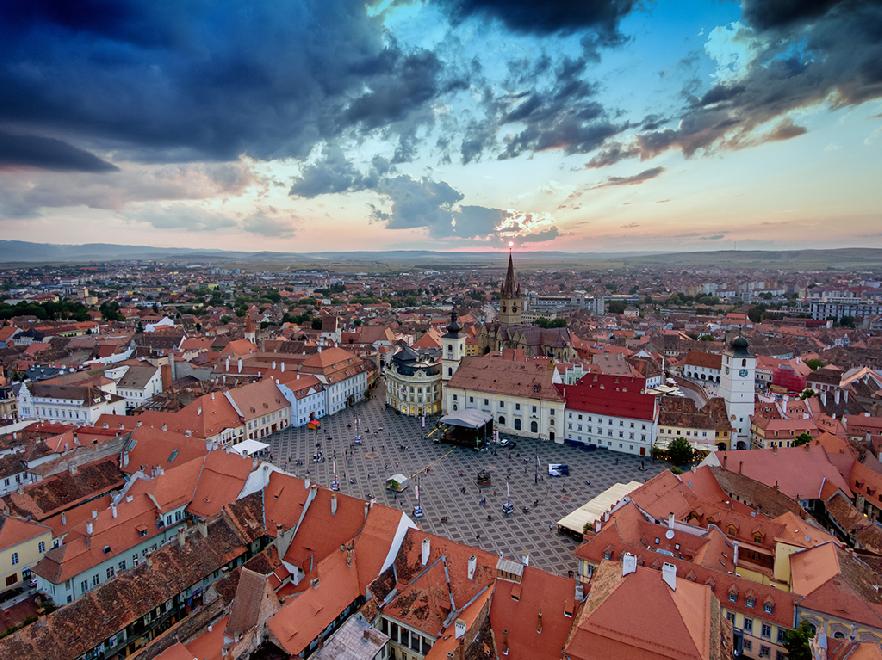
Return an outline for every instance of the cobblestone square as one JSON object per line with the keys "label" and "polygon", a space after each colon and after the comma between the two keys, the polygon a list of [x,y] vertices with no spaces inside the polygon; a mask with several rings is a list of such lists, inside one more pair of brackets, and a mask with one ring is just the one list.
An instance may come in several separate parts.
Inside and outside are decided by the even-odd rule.
{"label": "cobblestone square", "polygon": [[[341,492],[362,498],[370,497],[401,509],[411,516],[415,501],[416,474],[420,473],[420,492],[424,518],[415,521],[422,529],[514,558],[527,554],[532,565],[563,575],[577,567],[573,554],[577,541],[556,531],[556,521],[616,482],[645,481],[666,467],[651,460],[603,450],[589,452],[551,442],[517,438],[515,447],[481,451],[427,441],[419,419],[406,417],[384,406],[381,382],[371,391],[371,398],[324,420],[318,432],[296,427],[280,431],[265,440],[271,444],[273,463],[299,476],[307,477],[326,487],[332,482],[335,456]],[[385,479],[396,472],[414,478],[406,491],[398,495],[385,488]],[[567,463],[570,468],[570,477],[551,478],[547,474],[547,463]],[[507,474],[515,510],[512,516],[504,516],[501,509],[505,496]],[[476,478],[481,469],[489,471],[493,483],[479,489]],[[363,444],[354,447],[355,419],[358,418]],[[325,460],[319,463],[312,461],[318,444]],[[437,418],[429,418],[426,423],[427,431]],[[535,462],[539,457],[538,480]]]}

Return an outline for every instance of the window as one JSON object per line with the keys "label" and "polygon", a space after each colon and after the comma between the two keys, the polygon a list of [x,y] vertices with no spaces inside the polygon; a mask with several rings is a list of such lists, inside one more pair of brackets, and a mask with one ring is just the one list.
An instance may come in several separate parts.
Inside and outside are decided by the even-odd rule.
{"label": "window", "polygon": [[498,420],[498,424],[504,426],[505,424],[505,417],[501,416],[499,416]]}
{"label": "window", "polygon": [[533,434],[534,433],[538,432],[538,425],[536,421],[532,421],[530,425],[530,430]]}
{"label": "window", "polygon": [[106,569],[106,577],[108,580],[114,577],[115,573],[115,570],[113,566],[111,566]]}
{"label": "window", "polygon": [[519,411],[521,408],[521,404],[519,403],[515,403],[515,410]]}
{"label": "window", "polygon": [[85,594],[88,590],[88,581],[83,579],[80,583],[80,588],[81,594]]}
{"label": "window", "polygon": [[126,568],[126,562],[125,560],[121,560],[120,562],[119,560],[117,567],[119,571],[124,571]]}
{"label": "window", "polygon": [[38,552],[42,554],[43,553],[45,552],[45,542],[41,541],[39,542],[38,543]]}
{"label": "window", "polygon": [[93,575],[92,581],[92,585],[97,587],[100,583],[100,575],[97,573]]}
{"label": "window", "polygon": [[771,636],[771,627],[767,624],[763,623],[761,627],[761,636],[765,638],[770,638]]}
{"label": "window", "polygon": [[17,552],[13,552],[11,558],[11,564],[16,566],[19,562],[19,555]]}
{"label": "window", "polygon": [[770,657],[770,647],[766,645],[762,645],[760,646],[759,657],[761,658],[766,657]]}
{"label": "window", "polygon": [[752,619],[745,617],[744,620],[743,627],[746,632],[752,632],[752,628],[753,624]]}
{"label": "window", "polygon": [[514,426],[515,430],[521,430],[522,427],[520,418],[519,420],[517,417],[514,421]]}
{"label": "window", "polygon": [[772,602],[767,600],[764,604],[763,608],[765,613],[770,614],[773,612],[774,606]]}

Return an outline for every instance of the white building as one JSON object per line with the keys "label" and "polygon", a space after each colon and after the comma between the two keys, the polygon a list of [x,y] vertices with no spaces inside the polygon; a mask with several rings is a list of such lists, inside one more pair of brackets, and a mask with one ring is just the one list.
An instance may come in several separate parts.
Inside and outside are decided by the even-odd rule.
{"label": "white building", "polygon": [[658,436],[659,407],[655,395],[643,394],[644,379],[635,377],[594,374],[589,374],[576,385],[558,385],[564,397],[566,423],[565,436],[567,440],[641,456],[648,456]]}
{"label": "white building", "polygon": [[162,391],[161,369],[147,362],[137,365],[127,366],[124,372],[117,382],[117,393],[125,399],[127,409],[133,409],[143,405],[154,396]]}
{"label": "white building", "polygon": [[367,366],[361,358],[350,352],[338,347],[322,349],[306,358],[301,365],[301,372],[313,374],[322,384],[325,394],[325,414],[333,414],[356,402],[364,399],[368,384],[367,379]]}
{"label": "white building", "polygon": [[509,349],[499,353],[491,353],[483,356],[465,357],[446,386],[444,392],[445,410],[449,413],[470,409],[480,410],[492,414],[496,430],[503,433],[564,443],[564,401],[553,381],[554,368],[552,360],[546,357],[528,358],[523,352]]}
{"label": "white building", "polygon": [[733,430],[731,442],[731,446],[738,449],[750,448],[751,420],[755,410],[755,382],[756,358],[749,350],[749,344],[745,338],[739,337],[733,340],[722,356],[722,367],[719,392],[726,404],[727,414]]}
{"label": "white building", "polygon": [[302,374],[298,373],[294,379],[284,383],[279,383],[278,387],[290,404],[290,418],[292,426],[303,426],[313,419],[320,419],[326,415],[326,396],[324,388],[318,378],[311,374]]}
{"label": "white building", "polygon": [[34,419],[64,422],[77,422],[83,424],[94,424],[102,414],[126,415],[126,401],[117,394],[117,387],[115,382],[103,376],[93,377],[87,379],[71,378],[82,374],[72,374],[38,382],[26,382],[20,387],[17,398],[19,415],[22,420]]}

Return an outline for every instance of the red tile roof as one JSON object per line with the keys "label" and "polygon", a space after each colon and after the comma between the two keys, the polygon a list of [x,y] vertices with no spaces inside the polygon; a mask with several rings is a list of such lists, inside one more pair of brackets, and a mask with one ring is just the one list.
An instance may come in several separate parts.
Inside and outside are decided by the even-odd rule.
{"label": "red tile roof", "polygon": [[643,379],[630,377],[599,374],[587,374],[574,385],[556,385],[564,398],[566,407],[573,410],[610,416],[651,421],[657,417],[656,396],[641,393],[644,383]]}

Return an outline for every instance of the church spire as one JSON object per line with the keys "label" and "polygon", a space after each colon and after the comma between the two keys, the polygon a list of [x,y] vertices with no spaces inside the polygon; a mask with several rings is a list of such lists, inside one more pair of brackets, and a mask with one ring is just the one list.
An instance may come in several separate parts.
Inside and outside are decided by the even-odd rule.
{"label": "church spire", "polygon": [[502,288],[501,295],[502,298],[514,298],[518,293],[519,285],[516,279],[513,263],[511,248],[510,248],[507,274]]}

